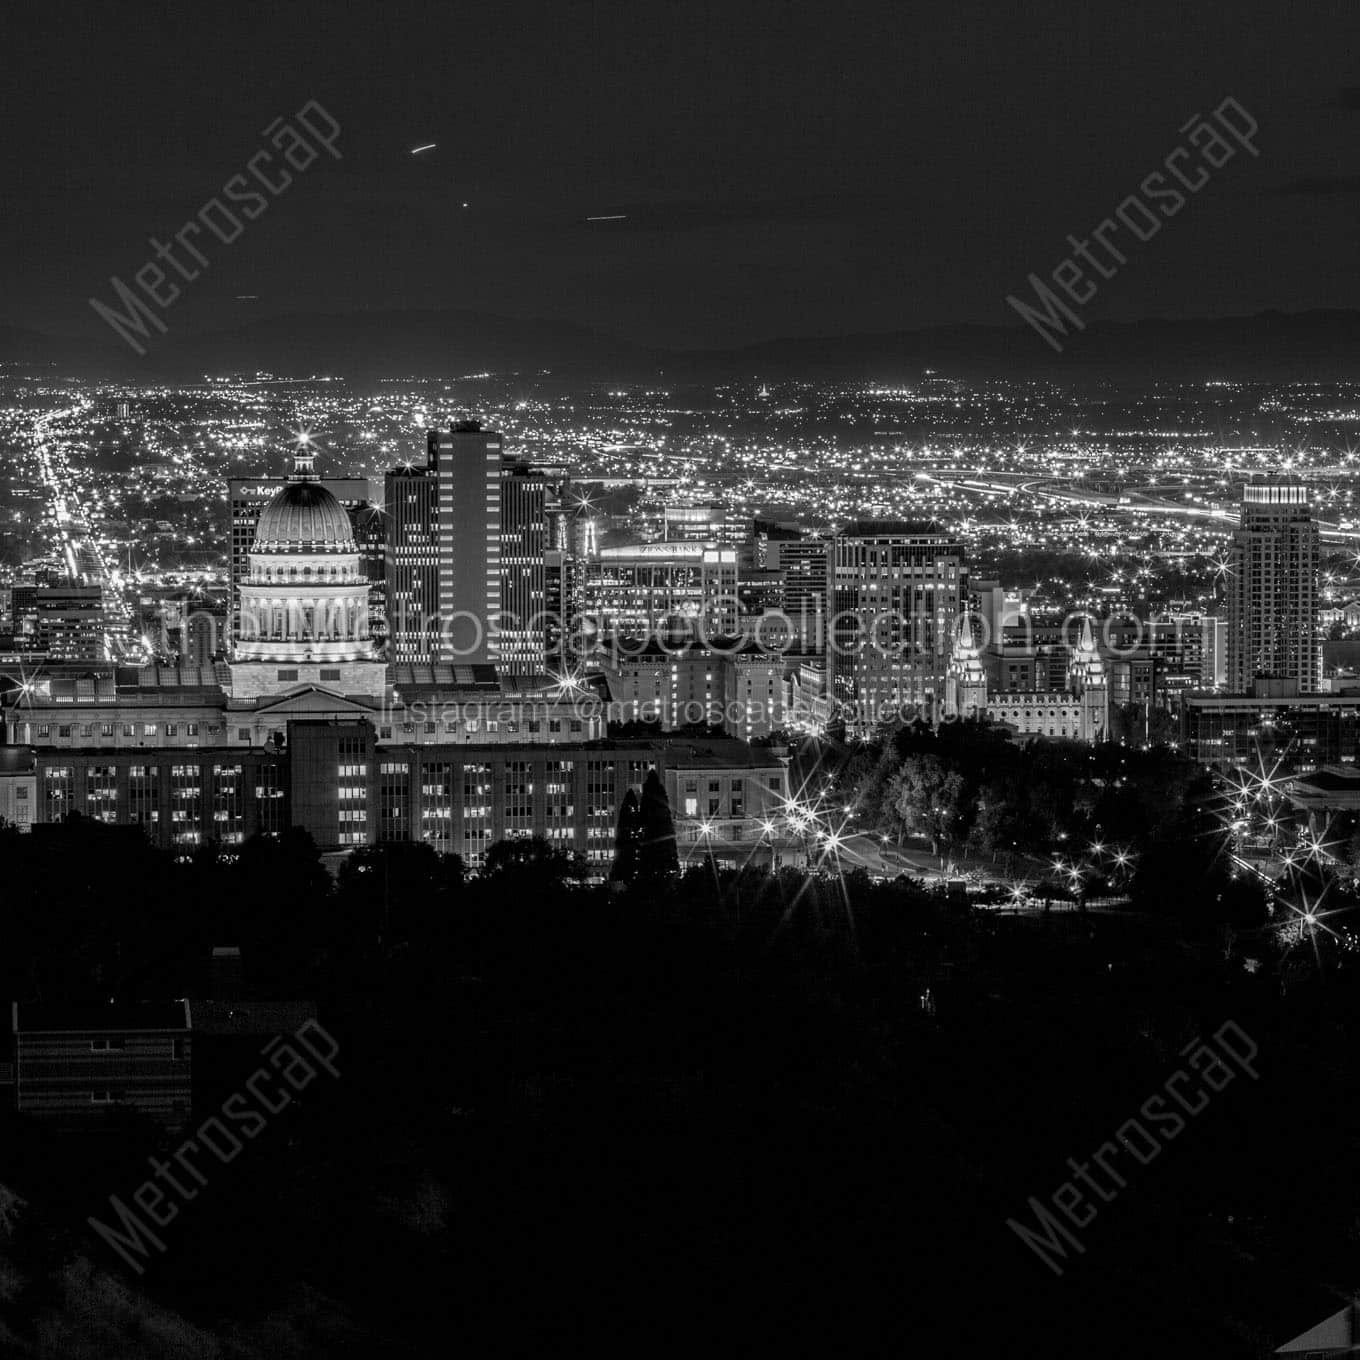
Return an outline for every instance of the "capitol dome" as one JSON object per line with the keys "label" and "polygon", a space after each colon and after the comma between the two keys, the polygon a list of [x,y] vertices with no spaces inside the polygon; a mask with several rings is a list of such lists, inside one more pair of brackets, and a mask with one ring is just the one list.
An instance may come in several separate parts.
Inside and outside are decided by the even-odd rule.
{"label": "capitol dome", "polygon": [[256,526],[252,551],[279,551],[295,553],[355,553],[357,549],[349,516],[331,492],[315,481],[295,480],[280,489],[262,511]]}

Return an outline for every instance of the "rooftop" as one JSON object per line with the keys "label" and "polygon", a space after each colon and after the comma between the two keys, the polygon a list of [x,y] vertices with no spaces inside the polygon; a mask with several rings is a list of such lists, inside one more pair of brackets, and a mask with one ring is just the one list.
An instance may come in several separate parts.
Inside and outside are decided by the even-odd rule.
{"label": "rooftop", "polygon": [[13,1033],[112,1031],[164,1031],[187,1030],[190,1026],[188,1001],[178,1000],[146,1003],[13,1002],[11,1018]]}

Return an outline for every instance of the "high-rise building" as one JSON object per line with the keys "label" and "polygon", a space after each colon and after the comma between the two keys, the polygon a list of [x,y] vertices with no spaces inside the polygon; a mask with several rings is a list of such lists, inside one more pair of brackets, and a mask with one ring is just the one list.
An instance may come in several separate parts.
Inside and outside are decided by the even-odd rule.
{"label": "high-rise building", "polygon": [[597,633],[636,637],[702,630],[705,636],[728,636],[737,632],[737,551],[733,548],[713,548],[699,542],[659,542],[601,549],[587,565],[584,609]]}
{"label": "high-rise building", "polygon": [[967,593],[963,547],[933,523],[864,520],[849,523],[832,537],[828,557],[828,643],[832,698],[851,733],[868,734],[882,721],[910,714],[929,715],[943,713],[949,662],[958,621]]}
{"label": "high-rise building", "polygon": [[548,476],[544,470],[524,463],[508,463],[503,467],[500,483],[500,559],[501,569],[500,667],[505,674],[529,676],[543,674],[548,643],[546,565],[549,538],[547,512]]}
{"label": "high-rise building", "polygon": [[1228,622],[1225,617],[1206,613],[1202,620],[1202,634],[1201,653],[1202,663],[1200,685],[1207,689],[1221,689],[1225,687],[1227,676],[1227,642]]}
{"label": "high-rise building", "polygon": [[100,660],[106,655],[105,636],[108,625],[101,586],[72,584],[14,587],[12,598],[15,631],[32,649],[58,660]]}
{"label": "high-rise building", "polygon": [[436,483],[436,536],[438,555],[438,660],[468,664],[494,663],[500,659],[499,626],[501,610],[501,481],[504,452],[503,435],[482,429],[478,421],[465,421],[448,432],[429,430],[427,441],[430,468]]}
{"label": "high-rise building", "polygon": [[1317,621],[1318,527],[1313,515],[1309,487],[1295,480],[1269,479],[1243,485],[1240,523],[1233,539],[1227,594],[1227,684],[1235,693],[1248,693],[1258,677],[1293,682],[1302,694],[1319,690],[1320,668]]}
{"label": "high-rise building", "polygon": [[356,542],[359,548],[362,568],[368,581],[369,620],[370,634],[376,647],[384,651],[387,637],[386,617],[386,523],[382,508],[371,503],[360,507],[353,517]]}
{"label": "high-rise building", "polygon": [[714,546],[721,544],[732,546],[746,544],[752,537],[752,520],[720,502],[713,501],[697,504],[674,504],[664,506],[662,512],[662,533],[665,541],[680,541],[701,542]]}
{"label": "high-rise building", "polygon": [[392,661],[497,665],[508,675],[530,676],[543,673],[548,645],[546,559],[550,544],[549,506],[565,471],[505,458],[502,436],[470,421],[445,432],[428,431],[426,466],[393,468],[385,477],[386,539],[385,543],[386,609],[389,657]]}
{"label": "high-rise building", "polygon": [[786,539],[769,538],[765,558],[767,565],[783,574],[783,607],[793,633],[789,650],[792,654],[805,656],[821,654],[824,650],[827,591],[827,544],[825,540],[808,538]]}
{"label": "high-rise building", "polygon": [[401,467],[386,472],[384,487],[386,614],[389,662],[433,661],[436,657],[439,587],[437,519],[437,485],[431,470],[425,467]]}
{"label": "high-rise building", "polygon": [[[229,571],[230,594],[228,603],[230,613],[232,642],[241,639],[241,584],[248,572],[248,558],[254,540],[256,523],[265,507],[289,481],[284,477],[227,480],[231,536]],[[369,501],[369,484],[366,478],[318,478],[317,483],[332,495],[348,513],[353,525],[362,507]]]}

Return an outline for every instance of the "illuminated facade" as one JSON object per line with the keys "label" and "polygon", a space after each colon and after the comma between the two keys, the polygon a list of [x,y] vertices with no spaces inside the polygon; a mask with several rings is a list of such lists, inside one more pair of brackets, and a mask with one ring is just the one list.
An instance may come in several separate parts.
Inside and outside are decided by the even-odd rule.
{"label": "illuminated facade", "polygon": [[884,720],[942,711],[952,642],[966,596],[966,571],[962,546],[932,523],[866,520],[849,523],[831,538],[828,554],[828,638],[831,697],[849,732],[868,735]]}
{"label": "illuminated facade", "polygon": [[582,854],[596,874],[612,863],[620,803],[630,788],[638,792],[650,768],[660,771],[672,807],[681,860],[716,854],[760,860],[785,847],[784,831],[767,827],[789,796],[785,757],[729,739],[585,743],[579,733],[550,745],[518,732],[501,741],[451,739],[441,730],[430,742],[381,741],[371,721],[297,718],[287,723],[269,748],[241,749],[225,746],[136,750],[42,749],[28,753],[36,824],[58,823],[72,812],[118,826],[138,826],[159,847],[185,852],[210,841],[232,847],[251,837],[301,825],[328,852],[391,841],[422,841],[477,866],[494,840],[539,834],[557,847]]}
{"label": "illuminated facade", "polygon": [[959,622],[949,668],[948,712],[957,717],[983,717],[1012,729],[1018,735],[1066,738],[1091,743],[1107,740],[1109,728],[1109,681],[1106,668],[1093,639],[1089,618],[1084,619],[1079,639],[1070,652],[1067,689],[1059,691],[990,690],[973,619],[967,615]]}
{"label": "illuminated facade", "polygon": [[233,698],[253,698],[284,693],[309,683],[324,686],[338,693],[379,697],[385,692],[386,668],[376,653],[370,632],[368,579],[348,513],[315,476],[313,455],[304,443],[295,457],[293,475],[275,494],[257,520],[246,575],[240,586],[240,635],[230,667],[230,691]]}
{"label": "illuminated facade", "polygon": [[701,542],[659,542],[603,549],[587,564],[584,595],[585,612],[598,632],[628,636],[655,636],[677,628],[689,631],[701,627],[709,637],[731,635],[738,629],[737,554],[735,548],[709,547]]}
{"label": "illuminated facade", "polygon": [[1249,693],[1258,677],[1293,680],[1300,693],[1315,693],[1320,687],[1320,652],[1317,634],[1319,529],[1313,516],[1310,490],[1305,483],[1278,480],[1245,483],[1243,487],[1239,527],[1233,538],[1227,582],[1227,686],[1234,693]]}
{"label": "illuminated facade", "polygon": [[[260,516],[279,491],[288,484],[288,479],[280,477],[271,478],[229,479],[227,483],[230,521],[229,592],[228,606],[233,642],[241,637],[241,586],[249,573],[249,558]],[[363,478],[317,478],[318,484],[335,498],[353,522],[369,498],[369,482]]]}

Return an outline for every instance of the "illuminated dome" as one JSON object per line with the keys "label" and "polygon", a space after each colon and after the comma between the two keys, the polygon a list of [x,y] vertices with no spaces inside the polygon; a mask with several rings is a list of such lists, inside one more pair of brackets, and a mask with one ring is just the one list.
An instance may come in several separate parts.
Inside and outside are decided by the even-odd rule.
{"label": "illuminated dome", "polygon": [[369,626],[369,582],[348,515],[332,493],[317,482],[312,452],[304,440],[294,456],[293,474],[262,511],[249,552],[247,570],[239,585],[239,611],[233,655],[232,696],[256,698],[312,683],[341,687],[341,693],[379,695],[385,682],[385,669],[376,652]]}
{"label": "illuminated dome", "polygon": [[316,481],[291,481],[278,491],[262,512],[256,526],[252,551],[277,551],[295,553],[354,553],[357,549],[349,516],[333,495]]}

